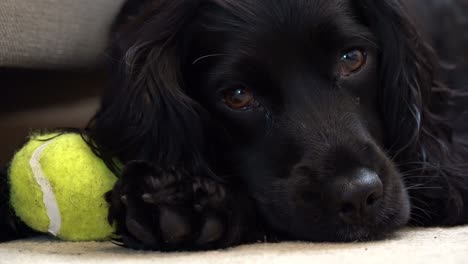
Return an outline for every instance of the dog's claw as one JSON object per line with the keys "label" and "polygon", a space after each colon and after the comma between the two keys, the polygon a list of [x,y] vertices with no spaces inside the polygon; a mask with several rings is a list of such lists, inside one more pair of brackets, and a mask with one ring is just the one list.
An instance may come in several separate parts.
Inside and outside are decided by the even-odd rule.
{"label": "dog's claw", "polygon": [[128,206],[128,196],[126,195],[122,195],[120,201],[121,199],[122,204],[125,204],[123,205]]}
{"label": "dog's claw", "polygon": [[155,202],[152,195],[148,193],[146,193],[142,195],[142,200],[147,203],[150,204],[155,204]]}

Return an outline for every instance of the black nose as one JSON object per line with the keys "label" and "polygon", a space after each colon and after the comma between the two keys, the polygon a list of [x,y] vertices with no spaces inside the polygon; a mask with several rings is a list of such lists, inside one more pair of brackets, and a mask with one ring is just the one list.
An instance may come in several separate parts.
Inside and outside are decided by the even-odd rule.
{"label": "black nose", "polygon": [[334,192],[339,212],[339,217],[345,222],[349,224],[360,224],[365,222],[370,217],[374,216],[376,208],[382,198],[383,192],[383,185],[378,175],[373,170],[362,168],[356,170],[352,173],[339,178],[334,185]]}

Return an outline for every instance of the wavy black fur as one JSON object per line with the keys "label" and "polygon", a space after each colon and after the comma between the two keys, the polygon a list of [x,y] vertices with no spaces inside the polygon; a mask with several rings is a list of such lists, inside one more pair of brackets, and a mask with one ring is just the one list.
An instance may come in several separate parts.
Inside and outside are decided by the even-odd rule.
{"label": "wavy black fur", "polygon": [[[192,249],[222,247],[253,240],[267,234],[284,239],[326,240],[336,241],[377,238],[406,223],[425,226],[465,224],[468,220],[468,161],[465,131],[454,131],[456,117],[465,111],[462,87],[448,88],[443,79],[461,68],[450,69],[441,64],[431,44],[445,41],[434,34],[433,39],[421,36],[423,29],[414,25],[418,13],[404,7],[400,1],[357,0],[353,1],[279,1],[275,4],[265,1],[196,0],[190,1],[173,0],[169,1],[128,1],[125,10],[131,10],[130,16],[120,15],[110,56],[110,63],[113,82],[103,100],[101,109],[87,128],[95,150],[119,173],[112,157],[117,157],[124,165],[141,159],[147,166],[156,166],[158,172],[135,173],[124,170],[124,177],[113,193],[111,219],[119,223],[124,243],[133,247],[147,247],[155,249]],[[345,162],[332,170],[350,170],[356,166],[366,166],[380,172],[382,181],[397,194],[386,197],[376,222],[369,221],[366,227],[349,226],[329,217],[327,210],[290,213],[291,208],[283,208],[289,199],[277,193],[261,191],[259,185],[271,189],[276,179],[256,175],[284,173],[304,147],[293,143],[262,148],[260,157],[246,147],[237,147],[245,143],[230,132],[230,124],[204,97],[208,96],[200,86],[210,86],[210,79],[219,76],[237,77],[227,65],[241,53],[255,60],[256,56],[234,35],[253,39],[266,30],[269,17],[276,16],[277,21],[289,21],[288,10],[295,16],[313,20],[313,12],[300,13],[308,7],[321,8],[322,12],[314,15],[334,20],[345,19],[350,12],[355,23],[344,22],[348,28],[368,35],[370,44],[375,45],[378,58],[375,106],[368,115],[377,115],[376,121],[370,117],[371,154],[354,154],[365,160],[367,155],[376,156],[374,164],[364,165],[366,161]],[[139,197],[145,193],[158,193],[162,190],[127,190],[127,186],[146,189],[148,180],[138,180],[141,174],[159,178],[162,171],[173,170],[181,186],[189,186],[185,193],[192,196],[192,182],[204,179],[229,191],[230,195],[242,195],[248,198],[240,205],[222,204],[241,220],[222,226],[210,245],[194,242],[203,231],[204,220],[190,208],[197,201],[193,197],[181,203],[174,202],[156,203],[151,211],[156,212],[150,220],[141,212],[132,212],[146,203]],[[186,214],[172,214],[180,224],[177,228],[185,230],[175,241],[164,242],[164,228],[161,208],[169,205],[175,210],[186,208]],[[202,55],[229,52],[227,60],[194,70],[190,63]],[[239,131],[252,146],[265,139],[248,134],[253,131],[261,134],[265,127],[249,127],[249,132]],[[323,217],[327,222],[311,222],[317,227],[308,227],[299,220],[284,220],[279,213],[295,218]],[[328,173],[319,169],[320,164],[307,163],[299,156],[299,163],[314,175]],[[223,240],[223,229],[233,225],[237,233],[235,239]],[[323,126],[340,140],[348,133],[330,125]],[[440,10],[420,2],[412,1],[415,7],[429,13]],[[343,143],[335,159],[350,159],[345,150],[350,143]],[[296,179],[298,185],[308,185],[310,180],[291,172],[290,179]],[[258,84],[265,80],[261,73],[246,78],[248,82]],[[127,201],[129,195],[133,197],[133,209],[123,206],[121,200]],[[412,207],[410,217],[401,211],[406,202]],[[267,162],[272,169],[266,174],[258,162]],[[323,115],[340,115],[338,105]],[[286,152],[289,158],[277,159],[275,151]],[[305,193],[327,187],[327,182],[318,187],[312,185]],[[265,227],[254,237],[246,235],[258,229],[258,225]],[[253,207],[256,212],[245,217],[244,209]],[[444,7],[465,10],[454,2]],[[250,156],[258,157],[255,165],[248,162]],[[301,30],[301,24],[292,25],[296,27],[282,30]],[[452,20],[451,24],[464,28],[459,21]],[[267,116],[274,119],[273,105]],[[344,10],[334,17],[331,10]],[[456,36],[442,36],[453,42]],[[275,128],[275,121],[267,119],[271,127]],[[279,205],[267,199],[283,200]],[[296,188],[291,182],[283,188]],[[220,212],[218,206],[207,211]],[[288,137],[284,131],[277,139]],[[404,181],[404,187],[397,187],[400,180]],[[177,192],[165,192],[168,198]],[[293,138],[302,132],[292,131]],[[286,55],[294,49],[282,50]],[[271,58],[276,55],[266,49]],[[346,111],[357,111],[350,106]],[[301,103],[298,96],[294,103]],[[302,115],[293,114],[296,119]]]}
{"label": "wavy black fur", "polygon": [[[128,0],[114,27],[113,44],[109,52],[109,68],[113,78],[99,110],[87,129],[91,146],[120,177],[115,189],[106,196],[111,205],[109,220],[116,223],[121,239],[116,243],[135,248],[166,250],[219,248],[266,238],[272,240],[296,239],[316,241],[354,241],[380,238],[406,224],[426,226],[464,224],[468,222],[468,176],[465,113],[467,102],[462,92],[467,81],[465,75],[468,40],[455,33],[444,35],[438,25],[428,22],[441,10],[448,11],[440,17],[455,28],[467,31],[468,25],[460,14],[468,14],[468,7],[461,1],[348,0],[286,1],[248,0]],[[340,181],[351,182],[362,177],[363,169],[382,185],[382,195],[370,194],[365,213],[342,201],[342,193],[352,193]],[[346,79],[333,73],[336,53],[359,47],[368,52],[368,64],[355,77]],[[222,89],[247,85],[256,91],[259,106],[250,111],[232,111],[223,106],[219,97]],[[447,51],[443,43],[467,43]],[[466,60],[450,61],[461,56]]]}

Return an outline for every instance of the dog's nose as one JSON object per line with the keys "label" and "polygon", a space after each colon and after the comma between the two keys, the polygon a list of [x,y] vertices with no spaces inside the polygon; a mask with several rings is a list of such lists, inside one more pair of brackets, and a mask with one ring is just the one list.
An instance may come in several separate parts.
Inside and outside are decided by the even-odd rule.
{"label": "dog's nose", "polygon": [[355,170],[351,175],[341,178],[335,182],[335,194],[337,199],[337,203],[340,218],[345,222],[349,224],[360,224],[365,222],[367,218],[373,216],[376,208],[382,197],[383,193],[383,184],[376,172],[368,169],[363,168]]}

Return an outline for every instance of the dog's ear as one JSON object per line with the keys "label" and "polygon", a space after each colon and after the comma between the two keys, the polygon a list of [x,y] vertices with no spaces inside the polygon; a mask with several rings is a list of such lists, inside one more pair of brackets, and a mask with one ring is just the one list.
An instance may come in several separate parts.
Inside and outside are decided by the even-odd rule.
{"label": "dog's ear", "polygon": [[453,144],[451,122],[447,117],[453,92],[438,81],[437,73],[440,68],[436,54],[428,43],[424,41],[412,23],[405,7],[400,0],[377,1],[373,0],[355,0],[357,9],[367,25],[379,39],[379,72],[380,80],[379,105],[385,131],[385,145],[393,160],[400,164],[399,168],[403,174],[409,171],[411,176],[419,173],[420,177],[409,177],[405,179],[410,191],[410,197],[415,199],[411,202],[417,210],[413,214],[412,218],[420,224],[453,224],[465,221],[468,214],[468,179],[465,175],[468,168],[461,152],[464,148],[458,148]]}
{"label": "dog's ear", "polygon": [[431,102],[433,89],[438,86],[435,76],[436,58],[432,49],[422,38],[410,20],[405,8],[399,0],[382,1],[366,0],[356,0],[358,9],[367,25],[377,37],[379,48],[379,75],[382,88],[379,92],[379,103],[386,133],[386,145],[389,149],[395,155],[408,149],[414,149],[420,135],[423,120],[428,114],[429,107],[432,107]]}
{"label": "dog's ear", "polygon": [[164,0],[162,1],[153,1],[145,7],[145,12],[133,20],[128,18],[128,24],[114,27],[118,30],[115,34],[109,56],[109,61],[111,72],[111,86],[104,95],[100,109],[88,126],[87,131],[93,144],[100,155],[112,164],[113,157],[124,163],[133,160],[146,160],[164,166],[172,166],[184,163],[196,163],[203,146],[203,127],[200,106],[184,93],[184,84],[181,70],[184,62],[183,51],[185,30],[195,14],[199,1],[187,0]]}

